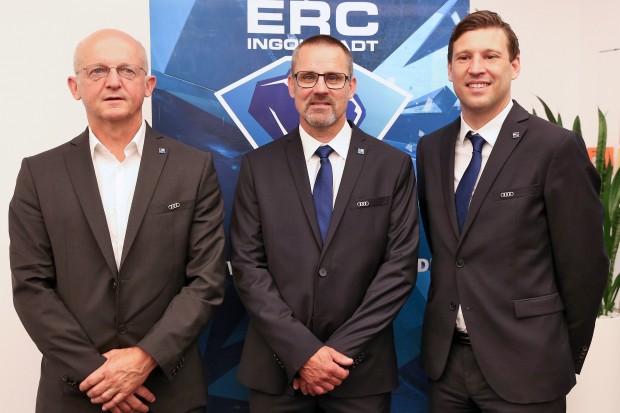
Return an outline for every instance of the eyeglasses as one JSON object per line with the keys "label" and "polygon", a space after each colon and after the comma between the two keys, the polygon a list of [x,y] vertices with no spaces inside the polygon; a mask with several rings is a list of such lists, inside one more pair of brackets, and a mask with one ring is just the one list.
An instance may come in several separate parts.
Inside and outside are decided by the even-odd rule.
{"label": "eyeglasses", "polygon": [[309,71],[300,71],[292,75],[294,76],[299,87],[304,88],[313,88],[317,84],[319,77],[323,77],[327,87],[334,90],[341,89],[345,86],[347,80],[349,80],[349,76],[343,73],[337,73],[333,72],[325,73],[317,73]]}
{"label": "eyeglasses", "polygon": [[109,75],[111,69],[116,69],[117,74],[121,77],[125,79],[132,80],[136,78],[141,70],[146,74],[145,70],[137,65],[129,64],[125,64],[114,67],[109,67],[105,65],[97,64],[93,64],[79,70],[84,70],[89,78],[93,80],[97,80],[105,78]]}

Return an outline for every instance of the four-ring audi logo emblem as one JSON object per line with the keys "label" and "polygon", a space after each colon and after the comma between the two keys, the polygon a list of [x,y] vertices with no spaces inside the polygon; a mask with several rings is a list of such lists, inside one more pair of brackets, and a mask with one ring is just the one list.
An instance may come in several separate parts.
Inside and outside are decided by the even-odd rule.
{"label": "four-ring audi logo emblem", "polygon": [[180,207],[180,203],[178,202],[168,205],[168,209],[171,210],[171,211]]}
{"label": "four-ring audi logo emblem", "polygon": [[359,201],[361,202],[357,202],[357,206],[360,207],[365,207],[370,205],[370,202],[368,201]]}
{"label": "four-ring audi logo emblem", "polygon": [[500,193],[500,197],[502,198],[506,198],[513,197],[515,195],[514,192],[510,191],[508,191]]}

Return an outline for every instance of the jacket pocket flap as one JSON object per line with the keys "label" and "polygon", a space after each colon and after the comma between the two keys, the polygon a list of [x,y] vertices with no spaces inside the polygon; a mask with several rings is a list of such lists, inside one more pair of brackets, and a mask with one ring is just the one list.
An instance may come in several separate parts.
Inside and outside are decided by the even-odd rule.
{"label": "jacket pocket flap", "polygon": [[523,318],[544,315],[562,311],[564,309],[564,305],[559,293],[557,292],[552,294],[539,297],[515,300],[515,316],[518,318]]}

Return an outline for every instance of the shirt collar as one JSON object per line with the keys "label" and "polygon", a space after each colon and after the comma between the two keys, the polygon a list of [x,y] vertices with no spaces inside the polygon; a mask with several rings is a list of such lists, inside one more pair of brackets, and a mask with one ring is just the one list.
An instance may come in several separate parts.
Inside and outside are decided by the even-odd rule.
{"label": "shirt collar", "polygon": [[[346,120],[343,127],[332,140],[327,143],[338,155],[344,159],[346,158],[350,143],[352,131],[351,127]],[[320,145],[324,144],[314,138],[305,131],[301,125],[299,125],[299,129],[306,163],[314,154]]]}
{"label": "shirt collar", "polygon": [[511,99],[504,109],[494,118],[478,130],[475,130],[468,125],[461,115],[461,125],[458,140],[459,145],[463,145],[466,134],[470,131],[477,133],[484,138],[485,142],[492,146],[495,144],[502,126],[514,104]]}
{"label": "shirt collar", "polygon": [[[140,128],[136,134],[126,147],[124,151],[130,150],[134,147],[137,151],[139,156],[141,157],[143,150],[146,128],[146,122],[143,122]],[[90,149],[91,157],[93,157],[97,147],[107,150],[103,144],[99,140],[90,127],[88,127],[89,133],[89,145]]]}

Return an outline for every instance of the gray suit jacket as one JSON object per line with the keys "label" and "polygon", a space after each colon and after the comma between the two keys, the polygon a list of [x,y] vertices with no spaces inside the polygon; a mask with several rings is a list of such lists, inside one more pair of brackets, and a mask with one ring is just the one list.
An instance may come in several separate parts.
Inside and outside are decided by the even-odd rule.
{"label": "gray suit jacket", "polygon": [[9,211],[10,254],[15,308],[29,334],[43,355],[36,412],[74,412],[101,411],[78,388],[80,382],[105,361],[101,354],[111,349],[138,346],[150,354],[159,364],[145,384],[158,398],[151,406],[153,411],[185,411],[206,404],[207,388],[197,342],[197,338],[223,298],[225,275],[223,221],[223,203],[211,156],[166,137],[147,127],[143,153],[126,233],[120,271],[116,265],[89,148],[87,131],[66,144],[23,161]]}
{"label": "gray suit jacket", "polygon": [[406,154],[370,136],[353,126],[351,142],[329,229],[323,246],[316,218],[304,155],[298,129],[274,142],[249,153],[243,158],[232,215],[231,230],[233,277],[237,288],[251,318],[238,375],[239,380],[248,387],[272,394],[279,394],[292,389],[291,383],[300,368],[324,344],[354,359],[356,363],[349,377],[330,394],[339,397],[352,397],[389,392],[398,385],[396,360],[393,339],[392,322],[409,295],[416,279],[419,232],[415,185],[412,162]]}
{"label": "gray suit jacket", "polygon": [[603,244],[601,203],[598,196],[600,180],[589,158],[582,137],[531,115],[516,103],[504,123],[473,195],[463,231],[459,234],[454,203],[454,154],[460,120],[422,138],[417,146],[417,162],[421,216],[432,253],[431,280],[423,328],[422,356],[424,367],[432,381],[439,379],[444,371],[454,329],[458,305],[462,307],[475,356],[486,379],[496,393],[504,399],[516,403],[535,403],[553,400],[566,395],[575,383],[575,373],[580,371],[590,343],[608,269],[608,263]]}

